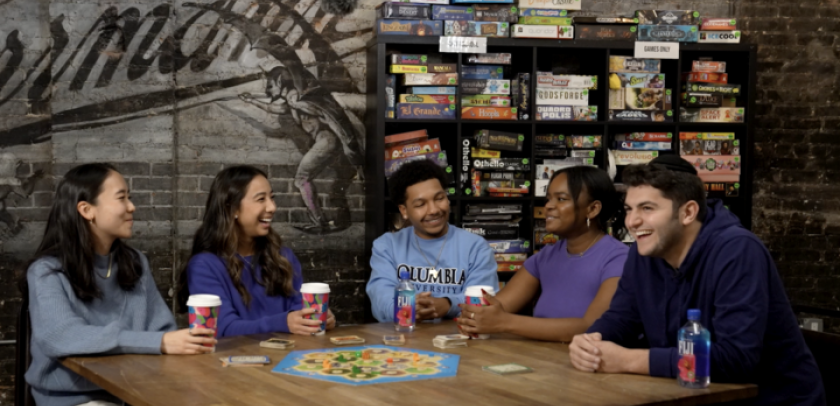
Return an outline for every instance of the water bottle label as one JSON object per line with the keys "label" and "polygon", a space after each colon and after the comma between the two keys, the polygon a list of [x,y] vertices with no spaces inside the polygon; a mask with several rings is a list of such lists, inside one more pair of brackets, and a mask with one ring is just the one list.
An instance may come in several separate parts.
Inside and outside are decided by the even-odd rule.
{"label": "water bottle label", "polygon": [[679,343],[679,350],[680,358],[678,364],[679,376],[682,381],[693,383],[709,376],[709,356],[707,346],[701,345],[695,348],[695,343],[690,340],[681,340]]}
{"label": "water bottle label", "polygon": [[400,326],[407,327],[415,326],[415,304],[413,295],[404,295],[400,294],[395,297],[396,302],[395,305],[395,320]]}

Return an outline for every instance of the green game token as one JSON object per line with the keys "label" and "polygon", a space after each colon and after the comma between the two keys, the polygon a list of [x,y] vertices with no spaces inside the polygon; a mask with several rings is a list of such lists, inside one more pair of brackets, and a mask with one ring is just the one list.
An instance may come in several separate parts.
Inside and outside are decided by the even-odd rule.
{"label": "green game token", "polygon": [[524,241],[523,245],[525,248],[529,248],[530,246],[530,242],[528,241]]}
{"label": "green game token", "polygon": [[736,139],[733,143],[734,146],[738,147],[740,144],[741,143],[737,140]]}
{"label": "green game token", "polygon": [[450,104],[449,109],[454,110],[456,108],[455,104]]}
{"label": "green game token", "polygon": [[697,18],[699,17],[700,13],[697,11],[696,10],[693,14],[694,17]]}
{"label": "green game token", "polygon": [[736,188],[734,189],[740,189],[740,184],[738,183],[734,183],[734,185],[732,185]]}
{"label": "green game token", "polygon": [[467,9],[467,13],[473,13],[473,11],[472,7],[468,7]]}
{"label": "green game token", "polygon": [[506,89],[510,86],[508,85],[510,84],[506,83],[502,86]]}
{"label": "green game token", "polygon": [[671,89],[667,89],[666,91],[666,95],[670,95],[672,94],[672,90]]}
{"label": "green game token", "polygon": [[739,31],[735,31],[734,34],[735,37],[738,38],[741,36],[741,32]]}
{"label": "green game token", "polygon": [[692,31],[690,32],[695,32],[697,31],[697,27],[696,26],[692,26],[690,30]]}
{"label": "green game token", "polygon": [[524,158],[522,161],[522,163],[526,165],[529,164],[529,160],[528,158]]}
{"label": "green game token", "polygon": [[671,139],[673,135],[671,135],[673,134],[669,132],[668,134],[667,132],[666,138]]}
{"label": "green game token", "polygon": [[639,22],[638,18],[634,18],[633,20],[634,24],[638,24]]}
{"label": "green game token", "polygon": [[587,90],[583,90],[582,93],[582,95],[586,96],[588,95],[588,91]]}
{"label": "green game token", "polygon": [[665,80],[665,76],[664,74],[660,74],[659,77],[660,80]]}
{"label": "green game token", "polygon": [[525,187],[530,187],[531,184],[530,181],[525,181],[524,183]]}
{"label": "green game token", "polygon": [[635,26],[631,26],[630,29],[631,32],[635,32],[637,31],[637,27]]}
{"label": "green game token", "polygon": [[501,67],[497,68],[497,73],[503,73],[503,69],[504,68]]}
{"label": "green game token", "polygon": [[427,57],[426,55],[422,55],[424,56],[420,56],[422,57],[420,58],[422,62],[426,62],[427,61]]}
{"label": "green game token", "polygon": [[520,141],[524,141],[524,135],[519,134],[521,135],[518,136],[518,140]]}
{"label": "green game token", "polygon": [[692,97],[690,100],[691,103],[696,103],[696,97]]}
{"label": "green game token", "polygon": [[441,152],[441,154],[440,152],[438,158],[441,159],[445,158],[445,153]]}
{"label": "green game token", "polygon": [[465,192],[465,194],[470,195],[471,195],[471,189],[466,189]]}
{"label": "green game token", "polygon": [[736,23],[736,19],[731,19],[730,22],[731,25],[735,25]]}
{"label": "green game token", "polygon": [[448,190],[448,194],[454,195],[455,193],[455,189],[453,188],[449,188]]}
{"label": "green game token", "polygon": [[511,13],[516,13],[518,11],[517,7],[513,6],[515,7],[511,7]]}
{"label": "green game token", "polygon": [[516,112],[517,114],[517,109],[518,108],[515,107],[511,108],[511,112],[515,114]]}
{"label": "green game token", "polygon": [[509,268],[510,271],[512,271],[516,268],[515,267],[514,265],[510,265]]}
{"label": "green game token", "polygon": [[672,110],[668,110],[666,114],[669,117],[673,116],[673,112]]}
{"label": "green game token", "polygon": [[449,95],[447,99],[451,102],[455,103],[454,102],[454,96],[450,95]]}
{"label": "green game token", "polygon": [[446,167],[445,171],[447,172],[445,173],[450,173],[452,172],[452,168],[448,166],[449,167]]}

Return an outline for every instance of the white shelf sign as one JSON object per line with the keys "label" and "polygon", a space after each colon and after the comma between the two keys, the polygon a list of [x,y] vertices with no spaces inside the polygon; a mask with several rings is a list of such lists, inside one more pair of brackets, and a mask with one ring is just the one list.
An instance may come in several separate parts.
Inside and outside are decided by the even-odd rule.
{"label": "white shelf sign", "polygon": [[449,37],[443,36],[439,40],[439,52],[446,53],[487,53],[487,37],[461,37],[453,36]]}
{"label": "white shelf sign", "polygon": [[637,41],[635,44],[635,50],[634,57],[644,59],[679,59],[679,42],[645,42]]}

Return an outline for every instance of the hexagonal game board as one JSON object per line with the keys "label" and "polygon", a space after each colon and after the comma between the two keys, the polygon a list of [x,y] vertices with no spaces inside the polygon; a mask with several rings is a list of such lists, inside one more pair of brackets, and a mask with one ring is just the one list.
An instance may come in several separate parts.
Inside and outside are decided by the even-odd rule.
{"label": "hexagonal game board", "polygon": [[291,352],[271,371],[273,372],[357,386],[362,385],[452,377],[456,376],[460,357],[456,355],[380,345],[296,351]]}

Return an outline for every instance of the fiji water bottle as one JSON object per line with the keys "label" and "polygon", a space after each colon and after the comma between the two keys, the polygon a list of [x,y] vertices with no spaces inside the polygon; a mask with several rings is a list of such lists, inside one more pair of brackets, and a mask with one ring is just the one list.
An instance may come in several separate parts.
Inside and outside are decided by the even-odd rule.
{"label": "fiji water bottle", "polygon": [[415,327],[415,291],[407,271],[400,272],[400,280],[395,291],[395,315],[394,319],[396,332],[412,332]]}
{"label": "fiji water bottle", "polygon": [[709,331],[699,323],[700,309],[688,309],[688,323],[678,332],[679,353],[680,357],[678,363],[678,382],[680,386],[690,388],[707,388],[710,382],[710,351],[711,347]]}

